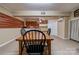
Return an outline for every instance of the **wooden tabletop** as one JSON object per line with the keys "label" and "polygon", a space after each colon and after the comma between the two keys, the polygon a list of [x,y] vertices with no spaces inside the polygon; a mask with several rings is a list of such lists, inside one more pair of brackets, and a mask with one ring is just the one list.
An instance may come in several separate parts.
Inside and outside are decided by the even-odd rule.
{"label": "wooden tabletop", "polygon": [[[46,40],[54,40],[51,36],[47,35],[49,34],[45,32],[44,33],[46,36]],[[16,41],[23,41],[23,40],[22,36],[21,36],[17,38]]]}

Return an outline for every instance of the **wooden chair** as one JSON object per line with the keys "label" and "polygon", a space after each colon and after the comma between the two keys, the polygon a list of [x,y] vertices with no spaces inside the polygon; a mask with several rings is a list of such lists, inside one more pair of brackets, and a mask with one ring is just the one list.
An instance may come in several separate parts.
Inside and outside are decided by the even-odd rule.
{"label": "wooden chair", "polygon": [[22,27],[20,31],[22,36],[25,34],[26,30],[24,29],[27,27]]}
{"label": "wooden chair", "polygon": [[30,30],[26,31],[27,32],[23,35],[23,39],[24,45],[26,49],[27,54],[38,55],[42,54],[40,55],[42,55],[44,51],[45,44],[46,40],[46,36],[45,35],[42,31],[38,30]]}
{"label": "wooden chair", "polygon": [[51,33],[51,28],[48,28],[48,35],[52,34]]}
{"label": "wooden chair", "polygon": [[[26,32],[25,28],[27,27],[23,26],[20,31],[22,38]],[[21,48],[21,56],[24,48],[24,43],[22,44],[23,46]]]}

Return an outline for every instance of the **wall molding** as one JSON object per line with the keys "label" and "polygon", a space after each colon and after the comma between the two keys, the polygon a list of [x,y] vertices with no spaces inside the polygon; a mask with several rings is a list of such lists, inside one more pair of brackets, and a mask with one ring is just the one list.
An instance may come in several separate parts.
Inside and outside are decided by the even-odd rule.
{"label": "wall molding", "polygon": [[68,40],[69,38],[62,37],[56,36],[62,39]]}
{"label": "wall molding", "polygon": [[[16,11],[12,14],[15,16],[70,16],[71,13],[67,12],[54,11]],[[41,14],[41,12],[45,12],[45,14]]]}

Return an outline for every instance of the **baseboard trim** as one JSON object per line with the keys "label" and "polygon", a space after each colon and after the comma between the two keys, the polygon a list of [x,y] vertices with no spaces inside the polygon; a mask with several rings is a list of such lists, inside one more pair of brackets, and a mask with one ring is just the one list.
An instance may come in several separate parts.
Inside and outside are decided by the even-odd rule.
{"label": "baseboard trim", "polygon": [[73,39],[69,39],[71,40],[79,43],[79,41]]}
{"label": "baseboard trim", "polygon": [[58,35],[59,38],[67,40],[68,39],[70,38],[59,37]]}
{"label": "baseboard trim", "polygon": [[66,40],[70,38],[66,37],[63,37],[63,39],[67,39]]}
{"label": "baseboard trim", "polygon": [[14,41],[17,37],[14,38],[8,41],[1,44],[0,43],[0,47],[2,47]]}

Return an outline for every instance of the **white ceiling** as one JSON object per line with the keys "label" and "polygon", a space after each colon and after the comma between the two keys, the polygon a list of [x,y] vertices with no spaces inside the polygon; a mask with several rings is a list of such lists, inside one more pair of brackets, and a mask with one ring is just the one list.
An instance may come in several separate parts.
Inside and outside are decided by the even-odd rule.
{"label": "white ceiling", "polygon": [[79,6],[79,3],[0,3],[1,6],[3,6],[8,9],[15,11],[28,11],[26,10],[35,11],[58,11],[69,12],[73,10],[75,8]]}

